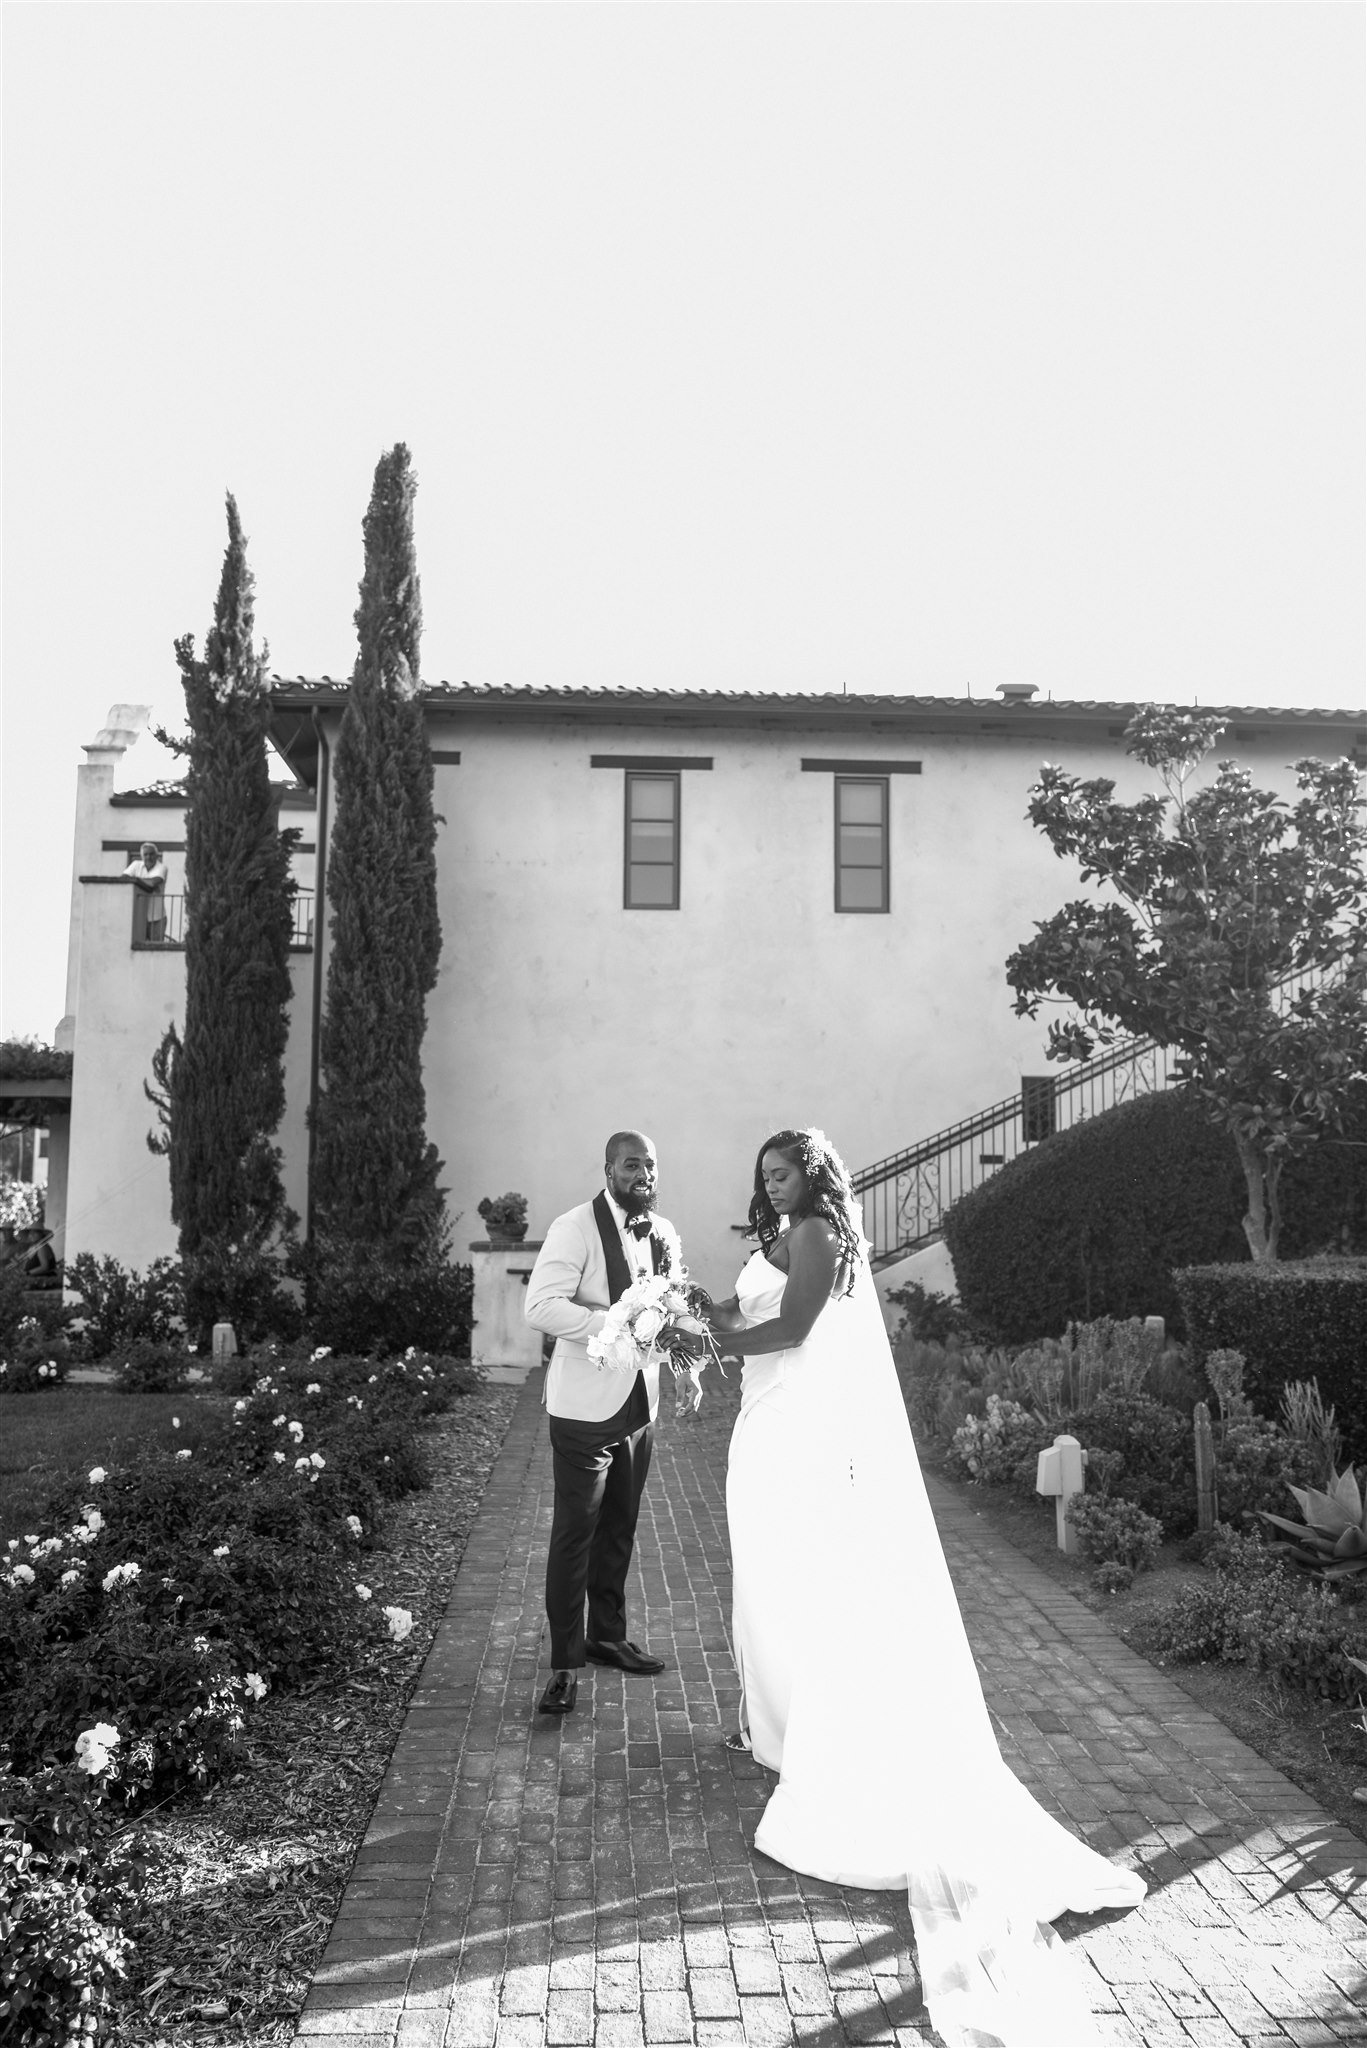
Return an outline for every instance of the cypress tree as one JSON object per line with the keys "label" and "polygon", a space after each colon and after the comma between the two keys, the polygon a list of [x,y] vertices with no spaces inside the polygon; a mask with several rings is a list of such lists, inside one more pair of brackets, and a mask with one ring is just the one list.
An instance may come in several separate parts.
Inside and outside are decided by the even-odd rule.
{"label": "cypress tree", "polygon": [[435,984],[441,939],[437,905],[433,771],[419,692],[421,610],[413,531],[414,479],[406,446],[398,444],[378,462],[364,524],[364,572],[356,618],[359,649],[334,755],[336,810],[328,853],[327,888],[331,914],[326,1006],[320,1042],[320,1090],[315,1126],[314,1231],[317,1251],[332,1270],[364,1253],[399,1267],[425,1263],[444,1251],[445,1225],[437,1152],[427,1141],[421,1060],[427,994]]}
{"label": "cypress tree", "polygon": [[186,1005],[183,1038],[170,1029],[152,1065],[163,1090],[173,1218],[178,1226],[188,1317],[201,1326],[220,1314],[252,1320],[276,1288],[275,1245],[295,1221],[284,1203],[280,1149],[271,1142],[285,1106],[284,1057],[288,1034],[293,883],[290,874],[291,833],[281,834],[267,765],[266,734],[269,710],[265,655],[253,651],[253,582],[235,500],[227,495],[228,544],[204,660],[196,660],[191,634],[175,642],[189,725],[186,830]]}

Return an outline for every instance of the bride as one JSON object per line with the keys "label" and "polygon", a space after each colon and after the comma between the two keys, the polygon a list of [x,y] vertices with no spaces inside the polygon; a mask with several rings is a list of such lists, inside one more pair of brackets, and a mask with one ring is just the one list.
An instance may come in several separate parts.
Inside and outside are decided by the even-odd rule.
{"label": "bride", "polygon": [[1141,1876],[1109,1863],[1042,1810],[1001,1759],[916,1459],[847,1171],[820,1130],[783,1130],[760,1148],[749,1218],[760,1244],[740,1275],[735,1296],[707,1311],[720,1351],[743,1357],[742,1405],[730,1446],[726,1497],[733,1566],[733,1645],[742,1688],[738,1745],[780,1776],[754,1838],[761,1852],[792,1869],[844,1887],[907,1888],[928,2015],[951,2048],[1068,2048],[1097,2038],[1087,2004],[1050,1922],[1065,1911],[1134,1906],[1146,1891]]}

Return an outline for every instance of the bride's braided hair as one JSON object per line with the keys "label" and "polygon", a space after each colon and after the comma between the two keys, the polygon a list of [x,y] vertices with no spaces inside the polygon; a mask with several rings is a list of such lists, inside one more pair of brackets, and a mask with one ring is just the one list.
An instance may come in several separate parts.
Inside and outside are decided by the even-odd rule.
{"label": "bride's braided hair", "polygon": [[764,1186],[763,1159],[769,1151],[777,1151],[800,1169],[808,1182],[808,1213],[819,1215],[834,1229],[839,1240],[841,1267],[846,1280],[842,1292],[852,1293],[859,1262],[865,1251],[861,1209],[843,1162],[824,1133],[816,1128],[782,1130],[766,1139],[757,1156],[749,1218],[750,1231],[758,1235],[761,1248],[767,1252],[780,1236],[779,1220]]}

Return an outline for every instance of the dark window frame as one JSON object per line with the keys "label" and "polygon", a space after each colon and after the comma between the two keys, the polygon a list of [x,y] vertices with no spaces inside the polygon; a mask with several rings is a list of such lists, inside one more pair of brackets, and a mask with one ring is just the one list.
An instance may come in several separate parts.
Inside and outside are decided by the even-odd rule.
{"label": "dark window frame", "polygon": [[[853,775],[839,773],[833,777],[834,891],[834,911],[842,915],[890,915],[890,782],[886,773]],[[878,787],[881,797],[881,902],[876,905],[848,905],[841,902],[841,879],[846,870],[841,858],[841,790],[850,785]],[[859,872],[873,872],[871,865]]]}
{"label": "dark window frame", "polygon": [[[623,909],[630,911],[676,911],[680,908],[681,888],[681,804],[682,774],[677,770],[634,768],[624,771],[624,828]],[[631,896],[633,867],[653,866],[664,867],[666,862],[633,862],[631,836],[633,820],[632,795],[634,785],[639,782],[667,782],[673,786],[673,833],[670,865],[673,877],[672,899],[668,902],[634,903]]]}

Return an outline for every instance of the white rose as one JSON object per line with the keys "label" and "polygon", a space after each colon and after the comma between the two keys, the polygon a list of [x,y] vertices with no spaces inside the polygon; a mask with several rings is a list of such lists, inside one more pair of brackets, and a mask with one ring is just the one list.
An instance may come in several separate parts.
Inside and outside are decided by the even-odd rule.
{"label": "white rose", "polygon": [[357,1541],[361,1538],[363,1531],[362,1524],[358,1516],[350,1515],[345,1518],[345,1525],[352,1535]]}
{"label": "white rose", "polygon": [[74,1745],[78,1767],[91,1776],[97,1775],[108,1767],[112,1752],[121,1739],[118,1729],[110,1724],[98,1723],[79,1734]]}
{"label": "white rose", "polygon": [[89,1471],[88,1479],[91,1484],[101,1484],[107,1476],[104,1467],[96,1466]]}
{"label": "white rose", "polygon": [[259,1700],[265,1697],[268,1687],[261,1675],[255,1672],[249,1672],[244,1679],[244,1689],[251,1699]]}
{"label": "white rose", "polygon": [[358,1598],[363,1602],[368,1602],[372,1597],[372,1589],[368,1586],[363,1584],[357,1583],[355,1589]]}
{"label": "white rose", "polygon": [[659,1332],[664,1321],[663,1313],[658,1308],[647,1308],[638,1313],[633,1326],[634,1334],[638,1341],[645,1344],[651,1343]]}
{"label": "white rose", "polygon": [[396,1606],[388,1606],[383,1609],[391,1638],[396,1644],[403,1642],[412,1631],[414,1618],[409,1610]]}

